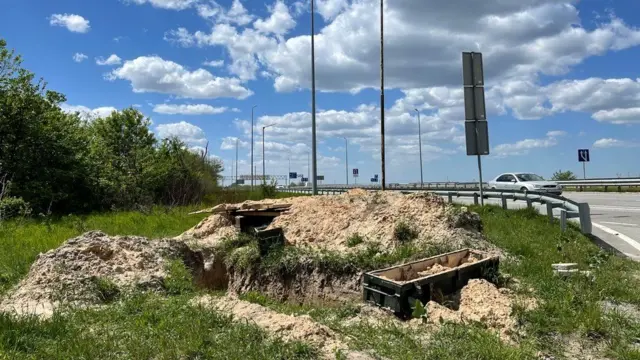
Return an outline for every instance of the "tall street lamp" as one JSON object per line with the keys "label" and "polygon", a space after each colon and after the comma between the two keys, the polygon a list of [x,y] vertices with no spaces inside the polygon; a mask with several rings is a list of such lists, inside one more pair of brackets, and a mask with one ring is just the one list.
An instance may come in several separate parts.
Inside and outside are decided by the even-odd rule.
{"label": "tall street lamp", "polygon": [[311,0],[311,55],[312,89],[312,157],[313,163],[312,174],[312,195],[318,195],[317,184],[317,165],[316,142],[316,98],[315,94],[316,90],[315,81],[315,44],[314,39],[315,35],[314,24],[314,0]]}
{"label": "tall street lamp", "polygon": [[420,113],[418,109],[414,109],[417,113],[418,118],[419,136],[419,144],[420,164],[420,171],[421,187],[423,187],[423,170],[422,151],[421,132],[421,128]]}
{"label": "tall street lamp", "polygon": [[254,184],[254,110],[257,105],[252,106],[251,115],[251,190],[253,190]]}
{"label": "tall street lamp", "polygon": [[345,163],[346,185],[350,184],[349,183],[348,178],[348,141],[346,137],[343,137],[345,141]]}
{"label": "tall street lamp", "polygon": [[266,128],[274,126],[276,124],[270,124],[262,127],[262,155],[263,175],[263,183],[267,184],[266,183],[265,164],[265,130]]}
{"label": "tall street lamp", "polygon": [[381,122],[381,190],[385,191],[386,183],[385,150],[385,120],[384,116],[385,114],[384,91],[384,58],[383,25],[383,6],[384,0],[380,0],[380,106],[381,116],[380,114]]}

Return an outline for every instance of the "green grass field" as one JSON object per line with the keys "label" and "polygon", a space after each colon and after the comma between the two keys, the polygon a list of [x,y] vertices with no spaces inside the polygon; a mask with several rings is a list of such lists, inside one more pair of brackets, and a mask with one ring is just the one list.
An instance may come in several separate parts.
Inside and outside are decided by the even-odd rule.
{"label": "green grass field", "polygon": [[[324,304],[303,305],[279,302],[258,293],[245,294],[243,298],[283,313],[306,314],[340,334],[353,349],[367,350],[389,359],[538,359],[539,352],[562,358],[567,339],[579,339],[585,347],[601,349],[600,355],[613,359],[640,359],[640,348],[636,345],[640,336],[640,319],[621,312],[605,312],[600,304],[604,301],[640,307],[640,265],[602,251],[572,226],[564,234],[556,224],[549,224],[548,219],[530,210],[506,211],[496,207],[471,207],[482,215],[487,239],[508,253],[509,257],[501,262],[501,272],[517,278],[521,282],[520,293],[538,298],[539,306],[534,310],[515,309],[514,313],[526,334],[514,344],[507,344],[480,324],[445,324],[425,342],[421,334],[388,322],[377,326],[361,323],[346,326],[344,320],[358,314],[357,304]],[[93,309],[73,310],[46,320],[0,315],[0,359],[36,359],[40,358],[189,359],[314,359],[318,352],[307,344],[284,342],[251,325],[234,321],[224,314],[191,306],[188,302],[195,294],[192,288],[178,282],[174,296],[134,295],[119,298],[109,306]],[[90,229],[100,229],[110,234],[132,234],[156,237],[177,235],[198,222],[204,215],[186,215],[191,209],[157,210],[148,214],[118,213],[65,218],[50,222],[39,220],[5,223],[0,230],[0,271],[4,292],[22,277],[37,254],[55,247],[68,238]],[[582,269],[591,271],[593,276],[564,279],[553,275],[551,264],[558,262],[577,262]],[[344,266],[342,261],[332,260],[326,263]]]}

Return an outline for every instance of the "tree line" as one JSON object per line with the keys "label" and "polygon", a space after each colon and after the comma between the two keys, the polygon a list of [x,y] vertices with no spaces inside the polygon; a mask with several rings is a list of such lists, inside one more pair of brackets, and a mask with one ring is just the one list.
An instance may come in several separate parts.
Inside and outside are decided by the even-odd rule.
{"label": "tree line", "polygon": [[59,106],[67,100],[63,94],[48,89],[46,82],[22,66],[22,58],[7,47],[6,41],[0,39],[0,219],[21,213],[65,214],[112,209],[128,209],[155,204],[183,205],[202,201],[206,195],[215,191],[222,166],[220,162],[207,157],[206,153],[196,154],[177,138],[158,139],[150,129],[151,121],[133,107],[117,111],[106,117],[87,120],[77,114],[65,113]]}

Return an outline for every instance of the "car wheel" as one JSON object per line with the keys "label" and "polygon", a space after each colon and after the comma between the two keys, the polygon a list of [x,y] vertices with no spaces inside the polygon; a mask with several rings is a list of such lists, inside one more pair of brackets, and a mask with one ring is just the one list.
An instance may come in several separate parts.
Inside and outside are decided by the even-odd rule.
{"label": "car wheel", "polygon": [[498,189],[494,186],[490,188],[492,189],[491,190],[495,191],[496,190]]}
{"label": "car wheel", "polygon": [[529,190],[525,187],[523,187],[519,190],[522,192],[526,195],[527,195],[528,191]]}

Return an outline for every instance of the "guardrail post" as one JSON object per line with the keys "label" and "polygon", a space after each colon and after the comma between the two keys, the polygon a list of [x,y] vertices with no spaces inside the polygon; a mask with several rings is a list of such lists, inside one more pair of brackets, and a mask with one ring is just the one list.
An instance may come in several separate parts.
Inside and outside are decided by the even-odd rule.
{"label": "guardrail post", "polygon": [[503,209],[506,210],[508,209],[507,204],[507,200],[503,193],[500,194],[501,200],[501,204]]}
{"label": "guardrail post", "polygon": [[448,199],[448,203],[452,203],[453,201],[453,197],[451,193],[448,193],[447,195]]}
{"label": "guardrail post", "polygon": [[526,198],[527,207],[530,208],[532,208],[533,204],[532,199],[528,198]]}
{"label": "guardrail post", "polygon": [[578,203],[579,216],[580,220],[581,230],[584,234],[591,234],[592,232],[592,225],[590,213],[590,207],[588,203]]}
{"label": "guardrail post", "polygon": [[473,197],[474,199],[474,205],[478,205],[479,203],[479,197],[477,193],[474,193]]}
{"label": "guardrail post", "polygon": [[547,214],[549,218],[550,223],[553,223],[554,218],[553,213],[553,204],[548,202],[549,203],[546,203]]}
{"label": "guardrail post", "polygon": [[560,209],[560,223],[561,229],[563,232],[566,231],[567,223],[567,211],[564,209]]}

